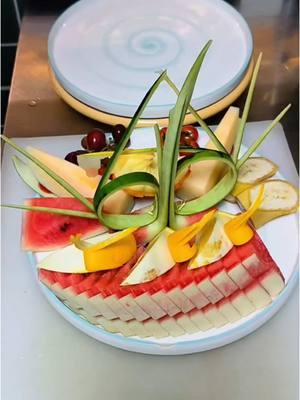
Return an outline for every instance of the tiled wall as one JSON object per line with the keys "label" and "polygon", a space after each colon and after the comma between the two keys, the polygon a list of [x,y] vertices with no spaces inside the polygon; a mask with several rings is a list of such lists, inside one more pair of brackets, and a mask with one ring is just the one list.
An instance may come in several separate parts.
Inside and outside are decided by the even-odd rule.
{"label": "tiled wall", "polygon": [[16,50],[19,33],[20,24],[23,13],[23,0],[2,0],[1,3],[1,131],[3,126],[8,98]]}

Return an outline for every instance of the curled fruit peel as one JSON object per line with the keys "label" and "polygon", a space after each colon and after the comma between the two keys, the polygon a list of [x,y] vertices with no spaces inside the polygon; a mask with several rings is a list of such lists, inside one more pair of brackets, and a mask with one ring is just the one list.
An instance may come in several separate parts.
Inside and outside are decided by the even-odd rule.
{"label": "curled fruit peel", "polygon": [[135,238],[133,234],[137,228],[128,228],[121,232],[111,235],[112,237],[98,243],[91,245],[86,241],[82,240],[79,235],[72,236],[71,240],[77,248],[83,251],[84,260],[87,271],[92,272],[103,270],[115,269],[120,267],[130,260],[135,254],[137,250],[137,246]]}
{"label": "curled fruit peel", "polygon": [[169,235],[168,239],[168,243],[169,249],[173,257],[176,262],[183,262],[189,260],[195,256],[197,252],[197,245],[194,243],[190,243],[196,236],[215,216],[216,210],[211,210],[199,221],[190,226],[180,229]]}
{"label": "curled fruit peel", "polygon": [[261,185],[259,193],[256,199],[249,209],[243,213],[233,218],[228,222],[224,225],[224,229],[227,235],[234,245],[241,245],[248,242],[253,237],[254,233],[248,224],[248,222],[251,217],[261,205],[263,201],[264,195],[264,185]]}

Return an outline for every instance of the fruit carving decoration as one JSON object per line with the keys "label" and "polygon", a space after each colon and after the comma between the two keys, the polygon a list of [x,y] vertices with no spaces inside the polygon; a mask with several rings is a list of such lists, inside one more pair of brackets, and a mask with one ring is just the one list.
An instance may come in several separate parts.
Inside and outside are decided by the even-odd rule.
{"label": "fruit carving decoration", "polygon": [[[93,198],[83,194],[76,187],[65,180],[52,168],[43,163],[34,152],[27,151],[8,138],[2,135],[2,139],[20,153],[68,194],[76,199],[85,207],[85,211],[80,211],[27,205],[19,206],[7,205],[25,210],[44,212],[69,216],[96,219],[109,230],[122,231],[97,244],[92,245],[75,235],[72,240],[76,247],[83,251],[87,271],[116,268],[127,262],[136,251],[136,243],[146,245],[163,232],[169,229],[167,243],[175,261],[181,262],[189,260],[195,256],[197,249],[195,237],[215,215],[213,207],[229,195],[235,188],[240,170],[249,158],[289,109],[290,104],[280,113],[242,157],[238,158],[261,60],[260,54],[254,69],[245,105],[235,140],[233,154],[229,153],[219,139],[200,117],[190,104],[195,84],[206,54],[212,42],[210,40],[203,48],[190,70],[180,91],[168,76],[167,71],[163,71],[148,91],[136,111],[127,128],[116,125],[112,134],[115,145],[112,149],[110,140],[101,131],[93,130],[82,141],[83,148],[87,150],[102,150],[106,146],[110,150],[114,150],[109,158],[105,158],[105,167],[101,171],[102,176],[93,181],[95,191]],[[125,149],[129,144],[131,135],[144,111],[156,90],[162,82],[166,82],[178,97],[175,106],[170,110],[168,128],[161,129],[155,124],[156,149],[135,150]],[[180,178],[186,176],[192,165],[199,162],[216,161],[226,166],[226,172],[221,178],[207,193],[187,201],[177,201],[175,195],[175,187]],[[122,190],[129,193],[139,187],[149,192],[154,199],[152,206],[138,212],[130,213],[107,211],[106,203]],[[150,151],[154,152],[157,165],[157,177],[147,171],[130,172],[114,177],[114,168],[127,155],[133,156],[138,153]],[[263,194],[261,189],[254,205],[250,207],[246,213],[232,219],[224,225],[224,230],[234,243],[238,240],[245,242],[251,238],[251,229],[246,222],[261,203]],[[183,127],[184,119],[187,112],[191,112],[210,139],[215,149],[198,148],[198,131],[193,127]],[[16,167],[25,181],[25,174],[19,159],[15,159]],[[76,164],[76,156],[85,152],[81,150],[80,154],[69,154],[66,159]],[[191,215],[194,223],[199,215],[200,222],[191,225]],[[202,219],[203,212],[212,209]]]}

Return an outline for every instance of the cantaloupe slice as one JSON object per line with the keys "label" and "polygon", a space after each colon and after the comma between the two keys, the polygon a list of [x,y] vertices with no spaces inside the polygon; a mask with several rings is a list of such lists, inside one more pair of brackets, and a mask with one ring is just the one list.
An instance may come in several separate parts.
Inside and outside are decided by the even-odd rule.
{"label": "cantaloupe slice", "polygon": [[[211,161],[204,161],[196,163],[192,165],[190,174],[182,183],[181,187],[176,193],[178,197],[184,200],[189,200],[200,197],[213,188],[218,181],[223,175],[226,170],[226,166],[222,162],[213,160]],[[234,143],[239,122],[239,108],[235,107],[230,107],[219,124],[215,132],[216,135],[228,152],[231,152]],[[211,149],[217,149],[211,140],[207,144],[206,148]]]}
{"label": "cantaloupe slice", "polygon": [[[35,157],[45,165],[61,177],[71,185],[86,198],[93,198],[96,189],[100,180],[100,176],[92,177],[88,177],[84,169],[67,161],[35,148],[29,147],[26,149],[31,155]],[[134,204],[133,198],[128,194],[122,190],[115,193],[106,200],[104,204],[104,213],[121,214],[129,212],[132,208]],[[60,197],[72,197],[72,195],[68,192],[45,172],[35,164],[33,162],[29,161],[28,165],[39,182],[51,192]]]}
{"label": "cantaloupe slice", "polygon": [[[259,208],[251,218],[254,225],[257,229],[273,219],[296,212],[299,206],[299,202],[297,190],[288,182],[283,180],[268,180],[263,182],[264,186],[264,200]],[[237,198],[241,205],[247,210],[253,202],[262,184],[260,183],[237,195]]]}
{"label": "cantaloupe slice", "polygon": [[[49,154],[41,150],[32,147],[28,147],[27,150],[30,154],[36,158],[53,171],[65,180],[80,193],[87,198],[93,198],[96,189],[100,179],[100,177],[88,177],[82,168],[65,160]],[[40,183],[53,193],[60,197],[72,197],[69,192],[68,192],[39,167],[29,160],[29,165],[37,179]]]}

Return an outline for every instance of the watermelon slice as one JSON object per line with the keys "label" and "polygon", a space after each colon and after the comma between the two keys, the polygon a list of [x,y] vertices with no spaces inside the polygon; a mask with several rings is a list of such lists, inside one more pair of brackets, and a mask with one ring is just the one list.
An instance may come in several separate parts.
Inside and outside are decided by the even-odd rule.
{"label": "watermelon slice", "polygon": [[106,329],[130,335],[141,335],[141,327],[145,328],[149,334],[158,337],[171,335],[176,336],[201,330],[216,328],[235,321],[267,306],[284,289],[284,279],[278,267],[256,232],[254,236],[247,244],[236,246],[222,259],[210,265],[194,270],[188,269],[188,263],[176,264],[171,270],[149,282],[133,285],[121,286],[123,279],[130,273],[139,255],[143,252],[143,248],[139,248],[138,253],[133,259],[118,270],[100,272],[87,274],[81,279],[79,274],[57,273],[53,271],[39,270],[39,278],[45,284],[69,307],[80,314],[93,323],[101,325]]}
{"label": "watermelon slice", "polygon": [[[106,232],[107,228],[100,224],[98,220],[78,217],[59,215],[42,212],[30,211],[26,211],[23,215],[22,244],[23,250],[30,251],[51,251],[71,244],[70,239],[70,235],[81,234],[85,238]],[[26,205],[82,211],[90,211],[76,199],[72,198],[34,198],[26,201]]]}

